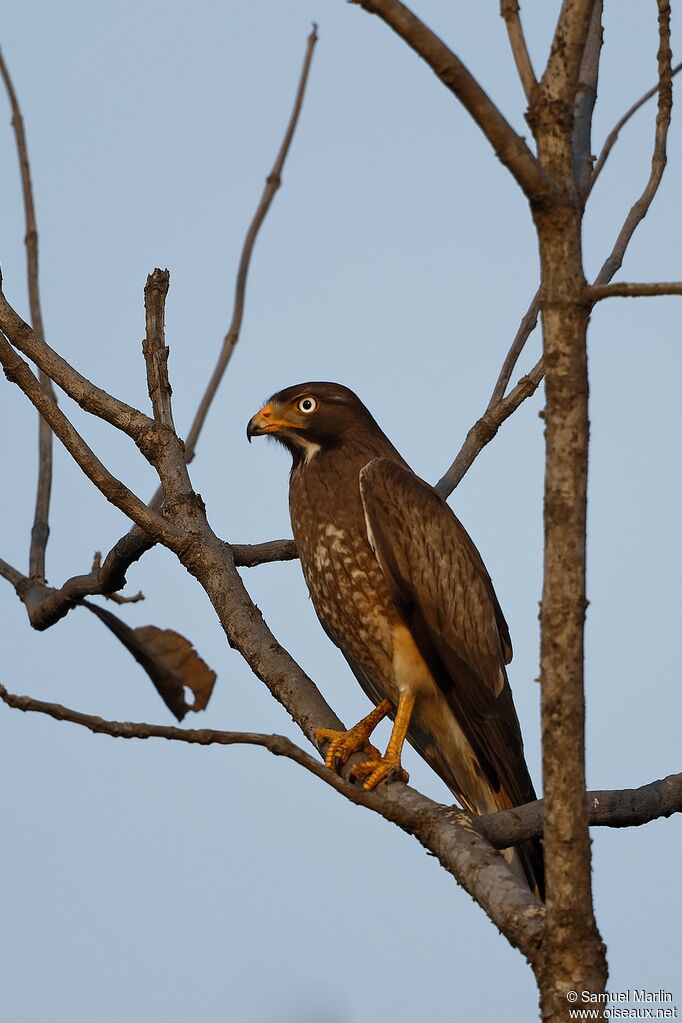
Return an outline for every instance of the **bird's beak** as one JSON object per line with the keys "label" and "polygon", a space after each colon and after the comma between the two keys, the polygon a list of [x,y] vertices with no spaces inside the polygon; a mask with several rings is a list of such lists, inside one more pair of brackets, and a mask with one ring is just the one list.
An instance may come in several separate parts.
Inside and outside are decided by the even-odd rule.
{"label": "bird's beak", "polygon": [[247,437],[250,443],[252,437],[275,433],[283,429],[300,428],[297,424],[278,416],[271,405],[265,405],[249,422],[247,428]]}

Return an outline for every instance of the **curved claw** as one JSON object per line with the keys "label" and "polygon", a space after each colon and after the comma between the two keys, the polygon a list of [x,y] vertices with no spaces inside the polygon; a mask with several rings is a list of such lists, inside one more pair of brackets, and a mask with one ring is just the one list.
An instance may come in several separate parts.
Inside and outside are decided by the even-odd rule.
{"label": "curved claw", "polygon": [[364,779],[363,788],[368,791],[372,790],[382,781],[388,778],[406,783],[409,781],[409,774],[401,766],[400,759],[388,756],[383,757],[379,755],[365,762],[352,766],[352,776],[358,780]]}
{"label": "curved claw", "polygon": [[373,760],[382,758],[379,752],[369,741],[369,737],[376,726],[391,710],[391,705],[388,700],[384,700],[368,715],[352,728],[346,731],[322,728],[315,730],[315,739],[318,744],[328,742],[329,746],[325,758],[325,765],[332,770],[337,770],[344,765],[354,753],[362,751]]}
{"label": "curved claw", "polygon": [[344,765],[354,753],[361,751],[371,758],[379,758],[380,754],[376,747],[367,739],[353,729],[344,732],[330,729],[318,729],[315,733],[315,738],[318,743],[328,742],[329,746],[325,756],[325,766],[332,770],[337,770]]}

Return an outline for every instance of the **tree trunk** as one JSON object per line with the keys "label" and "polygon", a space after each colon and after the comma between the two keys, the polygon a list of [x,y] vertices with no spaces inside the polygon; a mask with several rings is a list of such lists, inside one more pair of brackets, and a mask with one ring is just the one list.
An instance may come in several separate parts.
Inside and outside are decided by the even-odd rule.
{"label": "tree trunk", "polygon": [[547,878],[546,928],[540,960],[536,965],[543,1020],[565,1020],[572,1003],[566,998],[569,991],[603,992],[607,976],[605,949],[597,929],[592,906],[590,852],[585,795],[584,744],[583,641],[585,610],[586,495],[589,427],[586,336],[590,307],[586,300],[581,251],[581,210],[578,202],[533,211],[539,238],[542,273],[542,310],[546,383],[546,462],[544,512],[545,556],[541,619],[541,677],[543,745],[543,783],[546,811],[544,837]]}

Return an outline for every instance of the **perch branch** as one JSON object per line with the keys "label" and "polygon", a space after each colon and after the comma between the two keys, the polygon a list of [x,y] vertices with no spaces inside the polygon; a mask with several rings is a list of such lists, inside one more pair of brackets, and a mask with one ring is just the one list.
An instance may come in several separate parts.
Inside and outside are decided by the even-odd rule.
{"label": "perch branch", "polygon": [[144,739],[155,737],[195,744],[244,744],[261,746],[302,766],[354,803],[374,811],[416,837],[471,894],[480,901],[495,923],[528,958],[536,957],[542,935],[544,912],[542,906],[523,884],[518,883],[505,861],[471,825],[466,815],[453,814],[452,809],[436,803],[405,785],[384,785],[374,792],[368,792],[331,771],[284,736],[183,728],[136,723],[107,721],[62,706],[8,693],[4,686],[0,686],[0,697],[7,705],[23,711],[37,711],[87,728],[94,732],[115,737]]}
{"label": "perch branch", "polygon": [[[26,712],[39,712],[59,721],[65,721],[85,727],[94,733],[129,739],[163,738],[167,740],[202,745],[255,745],[264,747],[274,754],[287,757],[305,768],[358,805],[376,809],[376,796],[325,767],[324,763],[303,750],[287,737],[281,735],[208,729],[189,729],[136,722],[118,722],[87,714],[57,704],[10,693],[0,684],[0,699],[10,707]],[[682,811],[682,772],[647,784],[635,789],[591,791],[587,793],[589,825],[619,828],[640,826]],[[502,849],[542,835],[544,805],[541,799],[512,809],[478,816],[456,808],[449,808],[448,813],[468,820],[468,826],[479,832],[496,848]],[[424,797],[433,808],[440,805]]]}
{"label": "perch branch", "polygon": [[[539,800],[514,809],[477,817],[455,807],[443,807],[407,786],[383,786],[375,792],[367,792],[344,777],[327,769],[321,761],[303,750],[285,736],[209,729],[189,729],[140,723],[110,721],[56,704],[10,693],[0,685],[0,698],[10,707],[26,712],[37,712],[87,728],[94,733],[129,739],[159,738],[199,745],[257,745],[295,762],[354,803],[375,811],[417,837],[442,860],[452,853],[452,841],[445,842],[448,828],[460,838],[477,833],[498,850],[542,835],[543,801]],[[682,811],[682,773],[647,784],[637,789],[593,791],[586,793],[590,826],[623,827],[639,826]]]}

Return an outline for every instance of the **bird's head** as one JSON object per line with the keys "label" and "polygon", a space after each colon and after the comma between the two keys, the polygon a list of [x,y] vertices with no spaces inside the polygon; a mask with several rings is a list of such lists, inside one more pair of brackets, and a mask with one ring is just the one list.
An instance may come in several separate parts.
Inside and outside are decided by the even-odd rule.
{"label": "bird's head", "polygon": [[247,439],[262,435],[273,436],[289,449],[295,461],[308,460],[320,451],[332,449],[359,432],[382,433],[371,415],[357,396],[347,387],[331,382],[308,382],[287,388],[274,394],[263,408],[252,417],[247,428]]}

